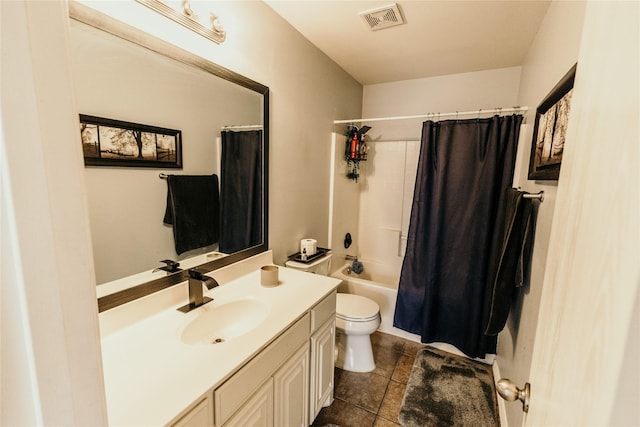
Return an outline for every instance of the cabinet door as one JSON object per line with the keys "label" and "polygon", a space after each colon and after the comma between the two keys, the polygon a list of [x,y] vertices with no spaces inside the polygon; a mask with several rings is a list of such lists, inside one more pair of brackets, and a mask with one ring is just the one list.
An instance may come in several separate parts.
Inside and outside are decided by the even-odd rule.
{"label": "cabinet door", "polygon": [[205,399],[192,408],[189,412],[172,425],[172,427],[194,427],[213,426],[212,407],[212,402],[210,398],[205,398]]}
{"label": "cabinet door", "polygon": [[247,402],[231,417],[225,425],[225,427],[274,427],[273,408],[273,378],[269,378]]}
{"label": "cabinet door", "polygon": [[310,314],[306,314],[291,327],[290,327],[265,349],[258,354],[223,384],[214,391],[214,416],[216,426],[224,425],[229,418],[251,397],[258,388],[280,368],[303,343],[309,343]]}
{"label": "cabinet door", "polygon": [[335,318],[332,318],[320,328],[311,337],[311,363],[310,422],[314,420],[323,406],[332,403],[334,383],[334,360],[335,338]]}
{"label": "cabinet door", "polygon": [[274,409],[275,425],[279,427],[307,427],[309,424],[308,414],[309,390],[309,344],[305,343],[274,375],[274,396],[275,404]]}

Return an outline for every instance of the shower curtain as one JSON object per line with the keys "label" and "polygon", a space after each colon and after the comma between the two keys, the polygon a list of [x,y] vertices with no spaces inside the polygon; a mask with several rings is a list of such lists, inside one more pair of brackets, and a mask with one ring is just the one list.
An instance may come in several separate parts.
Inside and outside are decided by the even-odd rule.
{"label": "shower curtain", "polygon": [[262,140],[262,131],[233,131],[227,130],[222,132],[221,175],[220,206],[220,231],[219,250],[227,254],[258,245],[262,242],[262,225],[263,221],[262,202],[263,193],[262,178],[263,159]]}
{"label": "shower curtain", "polygon": [[428,121],[423,124],[421,147],[409,228],[406,254],[403,261],[393,326],[421,336],[422,342],[444,342],[454,345],[470,357],[484,357],[486,353],[495,353],[497,337],[483,335],[489,316],[492,269],[489,265],[498,243],[496,233],[499,212],[503,212],[505,190],[511,186],[515,162],[517,143],[522,115],[503,117],[496,116],[486,119],[454,120],[438,122]]}

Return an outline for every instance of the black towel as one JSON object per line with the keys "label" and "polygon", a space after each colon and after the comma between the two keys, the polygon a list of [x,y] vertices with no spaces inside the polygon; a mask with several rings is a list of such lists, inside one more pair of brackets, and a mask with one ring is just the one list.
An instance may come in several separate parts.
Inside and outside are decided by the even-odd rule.
{"label": "black towel", "polygon": [[533,211],[532,200],[523,198],[524,193],[515,189],[508,189],[506,193],[505,202],[504,220],[501,229],[499,251],[494,278],[492,285],[490,316],[485,331],[485,335],[497,335],[505,326],[510,310],[513,299],[515,288],[523,286],[525,265],[529,260],[530,251],[533,240]]}
{"label": "black towel", "polygon": [[167,196],[167,203],[163,222],[173,226],[176,253],[180,254],[195,249],[211,245],[219,241],[219,214],[220,216],[218,177],[214,175],[168,175],[167,180],[168,189]]}

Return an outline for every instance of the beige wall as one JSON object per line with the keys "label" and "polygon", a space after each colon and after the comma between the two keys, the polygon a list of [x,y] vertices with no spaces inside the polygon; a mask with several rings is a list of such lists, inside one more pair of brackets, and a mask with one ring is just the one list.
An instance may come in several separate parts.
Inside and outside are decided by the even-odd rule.
{"label": "beige wall", "polygon": [[104,425],[106,421],[100,354],[96,292],[91,253],[88,217],[84,195],[83,167],[78,126],[67,61],[66,9],[61,2],[16,2],[1,2],[2,58],[1,126],[2,172],[2,247],[1,318],[0,425]]}
{"label": "beige wall", "polygon": [[[585,3],[554,1],[550,6],[539,30],[530,48],[523,64],[518,99],[518,104],[530,106],[526,119],[527,125],[522,134],[518,150],[514,184],[530,192],[545,191],[545,201],[539,205],[530,280],[518,293],[505,329],[499,334],[497,361],[502,377],[509,378],[521,386],[528,380],[538,317],[538,312],[556,197],[557,181],[531,181],[527,180],[531,142],[536,108],[556,84],[577,61],[583,22]],[[516,426],[522,423],[523,415],[521,405],[507,402],[506,407],[508,421],[510,426]]]}
{"label": "beige wall", "polygon": [[270,143],[270,240],[276,263],[283,263],[288,255],[298,251],[300,238],[317,238],[319,246],[326,247],[328,240],[329,172],[333,120],[348,117],[358,117],[361,113],[362,87],[345,72],[277,15],[264,3],[256,1],[197,2],[197,6],[206,5],[219,16],[227,32],[227,39],[222,45],[217,45],[159,16],[142,5],[132,2],[97,2],[85,1],[88,5],[114,17],[270,87],[271,94]]}
{"label": "beige wall", "polygon": [[[2,298],[2,425],[17,424],[40,420],[45,425],[104,425],[105,413],[102,386],[95,285],[88,222],[77,115],[69,77],[65,2],[2,2],[2,101],[3,151],[12,151],[5,157],[11,167],[3,178],[3,250],[16,256],[3,257]],[[362,87],[261,2],[211,2],[228,30],[228,40],[218,46],[133,2],[91,2],[91,6],[109,8],[106,12],[126,22],[131,21],[147,31],[261,83],[271,88],[270,241],[277,263],[296,250],[301,237],[317,236],[320,246],[327,244],[330,146],[333,119],[361,115]],[[5,296],[17,296],[12,309],[5,308]],[[13,232],[10,242],[4,240],[7,230]],[[8,357],[9,351],[25,358]],[[12,50],[3,41],[12,39]],[[8,64],[17,67],[8,74]],[[9,220],[19,221],[15,227]]]}
{"label": "beige wall", "polygon": [[[439,112],[444,113],[503,107],[512,107],[517,105],[517,97],[520,80],[521,67],[511,67],[498,69],[402,81],[365,86],[363,97],[363,117],[369,118],[382,117],[416,115]],[[367,134],[373,140],[391,141],[396,140],[420,140],[422,119],[410,120],[389,121],[368,123],[373,129]]]}
{"label": "beige wall", "polygon": [[[347,177],[347,169],[344,154],[346,136],[341,133],[332,133],[333,158],[331,163],[330,202],[329,246],[333,249],[333,256],[331,268],[333,272],[344,265],[346,255],[359,256],[358,221],[360,205],[358,196],[362,183],[362,179],[357,183]],[[352,235],[352,243],[349,248],[344,248],[344,240],[347,233]]]}

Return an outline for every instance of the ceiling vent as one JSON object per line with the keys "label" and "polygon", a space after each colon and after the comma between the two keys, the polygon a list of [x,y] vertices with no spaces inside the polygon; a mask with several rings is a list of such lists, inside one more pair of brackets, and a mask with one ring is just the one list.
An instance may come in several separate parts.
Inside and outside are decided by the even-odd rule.
{"label": "ceiling vent", "polygon": [[393,4],[370,10],[358,13],[373,32],[374,31],[404,24],[404,21],[397,4]]}

